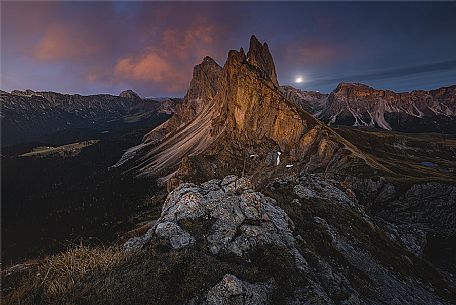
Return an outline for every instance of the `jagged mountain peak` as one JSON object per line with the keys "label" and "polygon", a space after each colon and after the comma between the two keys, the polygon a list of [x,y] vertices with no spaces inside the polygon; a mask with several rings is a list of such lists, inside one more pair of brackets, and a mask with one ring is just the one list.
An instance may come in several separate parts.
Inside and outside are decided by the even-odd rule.
{"label": "jagged mountain peak", "polygon": [[[207,109],[211,109],[213,100],[219,88],[223,69],[217,64],[215,60],[208,56],[205,56],[201,63],[195,66],[193,70],[193,74],[191,82],[184,99],[183,103],[177,105],[173,116],[165,123],[149,132],[144,136],[143,143],[148,145],[153,143],[157,143],[167,135],[193,120],[197,115]],[[124,155],[120,162],[123,163],[126,159],[130,158],[130,153],[142,147],[141,145],[133,148]]]}
{"label": "jagged mountain peak", "polygon": [[251,35],[250,44],[249,50],[247,54],[247,60],[249,63],[262,69],[271,80],[275,86],[278,86],[277,76],[273,58],[269,50],[269,48],[266,42],[262,44],[258,40],[255,35]]}
{"label": "jagged mountain peak", "polygon": [[209,56],[205,56],[202,61],[201,65],[215,65],[219,66],[215,60],[211,57]]}
{"label": "jagged mountain peak", "polygon": [[[360,83],[341,82],[331,93],[332,95],[336,94],[340,95],[360,97],[369,96],[389,96],[396,95],[396,93],[390,90],[381,90],[375,89],[368,85]],[[369,103],[369,100],[364,101]]]}
{"label": "jagged mountain peak", "polygon": [[193,74],[190,86],[185,97],[186,101],[193,99],[201,99],[206,100],[213,98],[217,89],[220,75],[222,68],[217,64],[215,60],[208,56],[206,56],[201,63],[195,66],[193,70]]}
{"label": "jagged mountain peak", "polygon": [[[227,60],[222,68],[209,58],[205,58],[202,63],[195,67],[190,87],[182,104],[171,119],[148,133],[141,145],[131,148],[116,165],[131,164],[127,167],[135,170],[141,175],[175,176],[178,164],[184,160],[176,174],[184,172],[189,176],[197,171],[191,168],[197,159],[198,166],[206,167],[198,170],[199,175],[205,178],[230,174],[240,174],[240,170],[246,173],[262,175],[266,172],[282,171],[288,161],[289,169],[295,165],[297,169],[328,171],[338,168],[350,166],[347,158],[363,158],[357,149],[345,142],[332,130],[286,99],[278,87],[273,59],[266,44],[261,44],[253,35],[250,48],[246,56],[243,49],[229,51]],[[244,166],[238,161],[249,155],[256,156],[255,163]]]}
{"label": "jagged mountain peak", "polygon": [[257,68],[263,78],[269,79],[274,86],[279,86],[277,79],[276,71],[274,61],[272,56],[269,50],[267,43],[260,43],[256,36],[252,35],[250,42],[250,46],[247,55],[244,50],[242,46],[239,51],[235,50],[230,50],[228,53],[228,58],[224,68],[228,69],[231,67],[235,68],[241,64],[245,64],[247,63]]}

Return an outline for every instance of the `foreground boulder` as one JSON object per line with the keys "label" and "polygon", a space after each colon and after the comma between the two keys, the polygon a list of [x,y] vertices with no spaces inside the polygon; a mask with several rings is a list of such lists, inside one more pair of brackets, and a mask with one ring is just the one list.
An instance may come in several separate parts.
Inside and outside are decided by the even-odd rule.
{"label": "foreground boulder", "polygon": [[270,291],[272,286],[271,283],[255,283],[253,284],[239,280],[236,276],[227,273],[218,284],[213,287],[200,299],[194,299],[189,302],[188,305],[194,305],[198,304],[205,305],[262,305],[269,304],[269,299]]}
{"label": "foreground boulder", "polygon": [[169,194],[163,206],[161,216],[151,230],[143,237],[136,238],[127,242],[126,248],[146,242],[154,234],[166,240],[173,249],[180,249],[192,246],[197,238],[192,235],[180,226],[183,221],[191,221],[206,220],[213,223],[204,241],[207,245],[210,252],[215,255],[222,253],[231,253],[240,256],[257,247],[271,245],[288,249],[293,257],[298,268],[303,269],[308,265],[296,247],[296,240],[292,233],[294,225],[291,220],[281,208],[277,206],[275,200],[253,190],[253,185],[249,180],[235,176],[228,176],[221,180],[212,180],[198,186],[190,183],[182,184]]}

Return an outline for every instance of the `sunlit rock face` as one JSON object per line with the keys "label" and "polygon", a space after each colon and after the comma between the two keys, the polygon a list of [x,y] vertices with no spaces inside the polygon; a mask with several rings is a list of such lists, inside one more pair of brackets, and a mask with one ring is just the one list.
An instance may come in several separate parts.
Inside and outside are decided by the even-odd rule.
{"label": "sunlit rock face", "polygon": [[[249,50],[246,55],[243,49],[229,51],[227,60],[223,68],[219,66],[207,56],[201,64],[195,67],[193,78],[183,104],[178,108],[172,119],[151,131],[146,136],[143,143],[129,150],[117,165],[126,164],[140,175],[155,175],[170,178],[182,160],[187,157],[194,158],[198,156],[200,174],[213,178],[232,173],[248,172],[252,174],[256,169],[251,166],[246,170],[246,159],[253,160],[259,164],[257,168],[267,166],[268,155],[281,152],[281,162],[275,162],[275,166],[284,166],[291,162],[297,164],[296,169],[305,167],[309,170],[331,171],[351,166],[347,159],[361,160],[358,164],[367,163],[357,149],[344,141],[328,127],[286,99],[279,88],[273,60],[267,45],[259,42],[256,37],[252,36]],[[184,169],[191,174],[192,169]],[[215,161],[209,161],[211,155]]]}
{"label": "sunlit rock face", "polygon": [[322,94],[304,91],[287,86],[281,88],[284,93],[289,100],[328,124],[333,124],[374,127],[389,130],[394,130],[410,132],[423,131],[431,131],[451,133],[456,133],[456,85],[428,91],[422,90],[402,93],[398,93],[388,90],[376,90],[366,85],[353,83],[340,83],[334,91],[329,94]]}
{"label": "sunlit rock face", "polygon": [[277,76],[276,74],[275,65],[271,54],[268,47],[267,43],[260,43],[255,36],[252,36],[248,53],[247,54],[247,60],[250,64],[259,68],[263,72],[265,77],[268,77],[275,86],[278,86]]}
{"label": "sunlit rock face", "polygon": [[212,119],[218,116],[221,108],[216,105],[214,98],[221,86],[222,68],[211,57],[205,57],[202,63],[194,67],[192,82],[182,104],[177,106],[173,117],[161,125],[155,128],[145,135],[142,143],[128,150],[117,164],[118,167],[128,162],[128,167],[134,167],[138,175],[162,174],[169,174],[184,157],[201,153],[216,139],[211,133],[211,127]]}

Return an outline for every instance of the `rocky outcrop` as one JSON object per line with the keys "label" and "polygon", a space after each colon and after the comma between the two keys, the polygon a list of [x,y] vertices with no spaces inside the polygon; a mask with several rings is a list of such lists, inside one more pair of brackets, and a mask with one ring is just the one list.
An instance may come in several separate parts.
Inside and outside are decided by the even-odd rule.
{"label": "rocky outcrop", "polygon": [[[384,226],[368,215],[348,182],[326,177],[321,174],[299,174],[274,180],[267,188],[267,194],[276,198],[275,200],[253,189],[252,183],[247,179],[229,175],[221,180],[213,180],[200,184],[183,183],[170,192],[163,205],[161,216],[144,236],[128,241],[125,246],[130,250],[133,244],[143,251],[151,251],[151,245],[163,243],[170,249],[172,257],[183,251],[187,253],[207,253],[224,266],[225,271],[216,284],[202,290],[185,304],[274,304],[279,301],[285,304],[444,304],[451,299],[450,287],[429,264],[418,257],[410,243],[403,243],[406,238],[403,234],[400,240],[384,230]],[[239,276],[234,261],[246,268],[254,268],[255,272],[265,275],[248,279]],[[280,266],[289,266],[287,274],[266,272],[277,267],[275,260],[280,261]],[[269,249],[278,249],[273,260],[269,255],[265,266],[263,258]],[[291,279],[291,283],[285,283],[281,276]]]}
{"label": "rocky outcrop", "polygon": [[211,219],[214,223],[211,229],[212,233],[206,237],[208,249],[212,254],[231,253],[241,256],[252,249],[261,245],[272,245],[289,249],[290,253],[294,259],[298,268],[305,269],[307,264],[295,245],[296,241],[292,233],[294,224],[280,208],[276,206],[274,200],[254,191],[252,183],[247,179],[234,176],[228,176],[221,180],[211,180],[199,186],[188,183],[181,184],[169,194],[163,206],[162,214],[150,232],[146,234],[147,238],[140,237],[127,242],[126,249],[135,244],[140,245],[140,240],[144,243],[152,236],[153,232],[167,241],[173,249],[180,249],[192,246],[195,242],[195,238],[178,224],[186,220],[193,221],[200,219]]}
{"label": "rocky outcrop", "polygon": [[[346,263],[358,270],[365,270],[370,283],[366,287],[376,287],[376,292],[367,300],[360,291],[356,289],[352,280],[353,272],[346,273],[329,260],[323,252],[312,253],[302,250],[308,262],[314,261],[311,257],[316,254],[319,258],[317,270],[320,285],[326,293],[322,294],[320,289],[314,288],[305,292],[320,291],[320,300],[335,294],[342,293],[347,297],[346,301],[350,304],[356,303],[378,303],[399,304],[403,302],[412,304],[431,303],[442,304],[446,301],[436,299],[417,281],[417,277],[426,276],[430,270],[422,273],[412,269],[428,264],[416,257],[422,255],[423,235],[417,231],[398,229],[395,233],[390,235],[390,230],[399,227],[389,222],[390,229],[385,229],[384,219],[372,218],[368,215],[348,180],[326,177],[320,174],[302,174],[278,179],[271,183],[270,188],[280,204],[289,207],[284,209],[293,220],[298,223],[297,217],[302,217],[300,212],[295,212],[296,204],[301,209],[310,209],[314,225],[326,233],[332,248],[336,250],[331,256],[341,256]],[[409,264],[413,273],[403,278],[406,272],[396,270]],[[301,235],[307,244],[314,242],[308,233]],[[389,183],[383,182],[376,186],[371,185],[376,189],[384,189]],[[415,221],[414,217],[408,217],[409,229]],[[369,244],[376,241],[384,240],[377,246]],[[299,295],[303,290],[297,290],[297,299],[302,300]],[[399,207],[401,203],[398,199],[394,206]],[[397,253],[397,244],[401,250]],[[298,225],[295,232],[300,232]],[[448,196],[442,193],[442,198]]]}
{"label": "rocky outcrop", "polygon": [[419,183],[412,186],[400,197],[393,201],[391,205],[391,209],[385,209],[377,206],[378,215],[390,220],[395,223],[409,223],[411,218],[415,222],[420,223],[431,230],[438,232],[454,235],[456,234],[456,186],[446,183],[431,182],[427,183]]}
{"label": "rocky outcrop", "polygon": [[372,214],[388,222],[385,226],[387,232],[401,243],[406,248],[410,251],[431,261],[440,268],[456,273],[456,259],[452,254],[456,249],[456,186],[448,183],[434,182],[428,183],[418,183],[413,185],[402,194],[389,202],[378,203],[372,207]]}
{"label": "rocky outcrop", "polygon": [[[399,243],[406,249],[417,256],[425,258],[441,269],[455,273],[455,260],[451,254],[456,248],[454,241],[456,236],[455,227],[456,216],[455,211],[455,183],[443,182],[415,182],[406,187],[394,183],[382,177],[361,178],[349,176],[342,177],[336,175],[331,178],[327,176],[323,182],[319,179],[307,180],[307,185],[315,185],[311,188],[298,187],[293,191],[302,198],[321,198],[326,196],[326,199],[341,203],[347,202],[347,198],[341,195],[336,188],[335,193],[328,197],[331,193],[326,190],[330,181],[338,180],[343,182],[344,187],[348,187],[348,199],[357,201],[359,204],[356,208],[362,207],[359,211],[366,211],[390,238]],[[320,191],[313,193],[310,189],[316,189]]]}
{"label": "rocky outcrop", "polygon": [[398,93],[388,90],[376,90],[366,85],[354,83],[340,83],[334,91],[329,94],[318,94],[314,92],[307,92],[287,86],[282,88],[286,96],[293,102],[328,124],[338,124],[342,125],[375,127],[390,130],[395,130],[409,132],[427,132],[431,131],[449,133],[456,133],[456,90],[456,86],[444,87],[429,91],[421,90],[409,92]]}
{"label": "rocky outcrop", "polygon": [[[170,192],[164,201],[160,217],[137,232],[142,236],[132,238],[124,245],[124,249],[99,247],[92,251],[87,247],[76,251],[77,256],[65,254],[49,259],[44,264],[38,261],[29,266],[8,269],[1,282],[7,282],[2,293],[8,304],[20,304],[31,297],[42,300],[46,304],[57,304],[64,297],[69,303],[112,304],[311,304],[454,304],[456,294],[454,276],[449,268],[444,274],[418,255],[410,245],[419,243],[399,232],[400,240],[390,233],[378,219],[368,215],[349,182],[322,174],[310,174],[302,173],[275,179],[261,192],[255,190],[251,182],[243,177],[228,176],[220,180],[212,180],[199,184],[183,183]],[[54,283],[71,281],[73,274],[76,279],[70,288],[58,294],[53,293]],[[69,258],[77,261],[78,266],[88,267],[82,272],[68,264]],[[100,258],[110,261],[102,268],[92,263]],[[110,263],[113,254],[120,258],[118,263]],[[419,194],[418,187],[410,192]]]}
{"label": "rocky outcrop", "polygon": [[191,300],[187,305],[198,305],[196,304],[205,305],[264,305],[269,304],[269,297],[272,287],[271,283],[253,283],[253,284],[240,280],[235,276],[227,273],[220,282],[209,290],[202,298]]}

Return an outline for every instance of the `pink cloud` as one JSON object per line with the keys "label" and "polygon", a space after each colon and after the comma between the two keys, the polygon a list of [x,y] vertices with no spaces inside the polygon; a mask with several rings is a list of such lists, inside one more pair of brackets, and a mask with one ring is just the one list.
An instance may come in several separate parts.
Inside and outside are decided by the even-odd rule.
{"label": "pink cloud", "polygon": [[35,58],[41,60],[55,61],[65,59],[72,59],[81,57],[92,56],[98,53],[102,48],[102,46],[94,40],[92,36],[88,35],[88,32],[83,30],[66,27],[61,24],[56,24],[48,27],[45,31],[43,36],[33,48],[32,53]]}
{"label": "pink cloud", "polygon": [[192,76],[193,67],[208,55],[221,61],[225,59],[227,48],[238,47],[238,43],[229,45],[234,36],[229,34],[232,29],[232,22],[237,25],[236,16],[225,7],[224,14],[218,14],[221,10],[218,4],[196,4],[170,3],[138,4],[139,9],[132,16],[116,10],[114,4],[101,2],[92,4],[89,12],[86,6],[76,2],[42,6],[33,4],[29,6],[24,3],[8,4],[8,12],[2,15],[8,22],[5,36],[9,36],[7,50],[9,58],[18,58],[37,67],[46,67],[41,82],[47,81],[51,87],[67,79],[65,86],[75,88],[96,88],[100,87],[131,88],[146,94],[163,94],[170,93],[181,95],[186,91]]}
{"label": "pink cloud", "polygon": [[172,68],[170,64],[155,51],[151,50],[151,51],[142,55],[138,57],[127,57],[120,59],[117,63],[115,67],[115,71],[116,75],[121,77],[125,77],[137,80],[143,80],[159,82],[164,80],[172,72]]}
{"label": "pink cloud", "polygon": [[197,25],[185,30],[168,29],[163,32],[160,42],[154,46],[148,47],[146,51],[123,56],[117,60],[114,70],[114,74],[117,81],[128,80],[148,81],[163,86],[168,93],[185,91],[189,83],[193,66],[201,61],[206,55],[211,54],[216,46],[216,32],[213,27]]}

